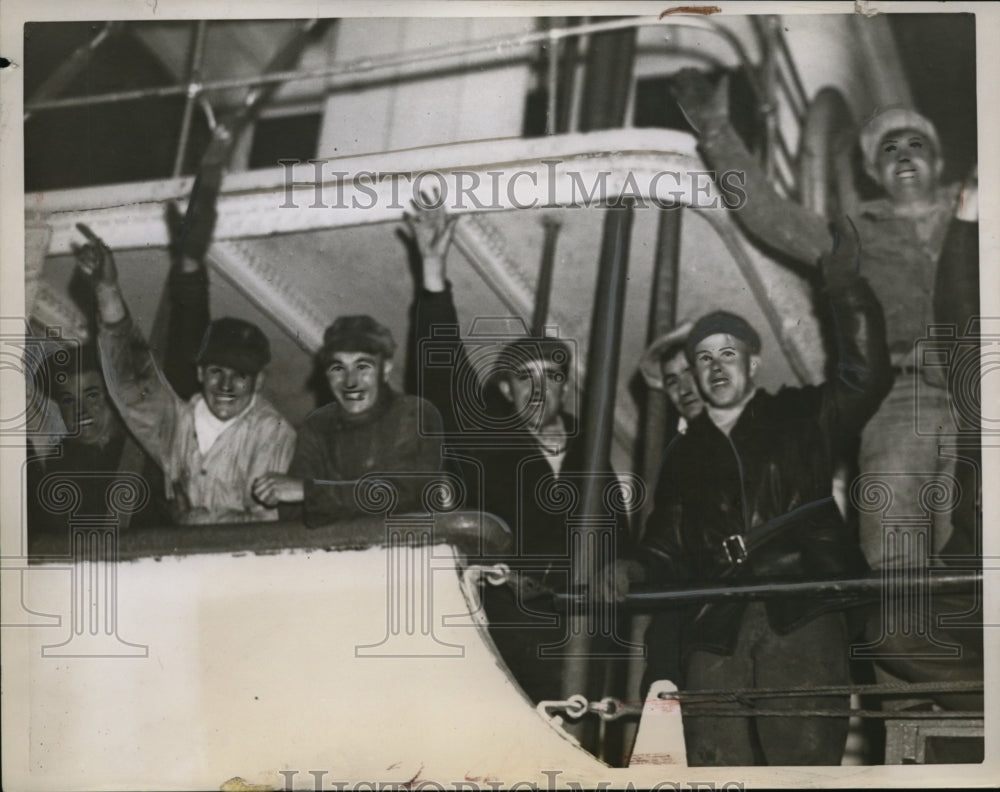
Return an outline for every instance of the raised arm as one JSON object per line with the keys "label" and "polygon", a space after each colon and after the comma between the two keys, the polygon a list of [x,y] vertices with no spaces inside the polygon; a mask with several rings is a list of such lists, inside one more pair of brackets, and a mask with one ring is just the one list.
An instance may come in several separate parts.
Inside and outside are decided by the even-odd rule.
{"label": "raised arm", "polygon": [[217,204],[225,165],[232,149],[232,137],[225,124],[218,124],[201,160],[184,216],[173,202],[168,202],[166,216],[170,240],[169,249],[172,263],[168,281],[170,301],[170,317],[164,365],[164,371],[172,387],[182,398],[186,399],[200,390],[193,361],[210,320],[206,258],[214,234],[217,217]]}
{"label": "raised arm", "polygon": [[[404,216],[412,240],[420,257],[418,293],[413,312],[413,336],[416,342],[417,359],[412,362],[418,367],[419,395],[431,402],[440,414],[445,430],[456,433],[461,428],[456,417],[454,386],[467,362],[459,330],[459,323],[446,270],[446,260],[458,218],[446,216],[443,207],[423,210],[415,203],[413,212],[407,212]],[[450,365],[424,366],[421,353],[424,345],[438,339],[452,351]],[[443,329],[448,335],[439,334]]]}
{"label": "raised arm", "polygon": [[108,390],[128,428],[162,469],[166,468],[180,401],[164,379],[155,362],[148,345],[132,321],[119,287],[117,271],[112,252],[90,228],[78,223],[77,228],[88,240],[87,244],[74,247],[78,267],[91,278],[94,286],[100,330],[98,340],[104,376]]}
{"label": "raised arm", "polygon": [[966,182],[961,193],[956,214],[949,227],[937,266],[934,297],[934,318],[936,322],[956,325],[958,337],[965,332],[969,319],[979,314],[980,306],[979,280],[978,207],[978,183],[974,173]]}
{"label": "raised arm", "polygon": [[196,368],[193,362],[204,334],[210,322],[209,297],[209,281],[205,258],[215,222],[215,206],[196,206],[193,194],[187,217],[182,217],[174,202],[168,204],[166,215],[170,236],[171,269],[168,276],[169,318],[164,364],[164,372],[169,383],[181,398],[188,398],[199,390]]}
{"label": "raised arm", "polygon": [[733,172],[743,175],[743,189],[747,198],[733,210],[747,233],[759,241],[805,265],[813,266],[828,247],[827,221],[794,201],[782,197],[777,193],[756,159],[748,150],[731,125],[728,106],[728,79],[724,78],[715,86],[697,69],[683,69],[670,82],[671,91],[698,135],[699,146],[709,166],[718,174]]}
{"label": "raised arm", "polygon": [[829,304],[829,325],[827,329],[835,356],[834,374],[823,385],[823,418],[832,439],[858,434],[891,389],[893,380],[882,307],[866,280],[860,276],[867,254],[850,219],[846,218],[834,228],[833,250],[820,258],[820,267],[823,278],[823,293]]}

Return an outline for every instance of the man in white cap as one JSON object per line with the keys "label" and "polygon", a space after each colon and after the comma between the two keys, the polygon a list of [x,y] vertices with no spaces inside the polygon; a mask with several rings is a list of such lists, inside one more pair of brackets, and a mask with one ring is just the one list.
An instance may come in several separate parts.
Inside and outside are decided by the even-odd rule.
{"label": "man in white cap", "polygon": [[677,415],[677,431],[682,433],[686,430],[688,423],[700,414],[704,407],[692,369],[685,353],[685,340],[692,327],[692,322],[683,322],[670,331],[663,334],[653,341],[644,353],[639,366],[639,370],[648,387],[665,393]]}
{"label": "man in white cap", "polygon": [[[932,122],[911,108],[888,107],[874,114],[860,129],[859,143],[866,172],[883,190],[884,197],[862,203],[853,221],[864,251],[865,275],[885,309],[887,336],[897,385],[862,434],[858,463],[860,472],[948,474],[954,462],[938,457],[938,437],[914,431],[914,397],[918,377],[932,387],[921,388],[919,408],[928,425],[949,425],[948,398],[940,371],[922,368],[915,352],[916,342],[926,336],[934,318],[935,282],[944,240],[953,220],[974,220],[975,205],[968,188],[960,201],[958,185],[942,186],[939,181],[944,163],[940,141]],[[746,200],[736,214],[750,236],[809,269],[829,247],[829,220],[777,194],[729,122],[727,79],[714,85],[697,70],[683,70],[672,81],[672,90],[698,135],[700,148],[710,166],[718,172],[739,171],[745,173]],[[916,559],[886,552],[880,514],[860,514],[860,537],[866,557],[875,569],[893,563],[910,566]],[[902,513],[922,514],[918,498],[921,476],[893,476],[893,499]],[[930,548],[938,551],[949,538],[951,523],[946,513],[936,522]],[[976,276],[976,266],[956,268]],[[946,272],[946,278],[964,277]]]}

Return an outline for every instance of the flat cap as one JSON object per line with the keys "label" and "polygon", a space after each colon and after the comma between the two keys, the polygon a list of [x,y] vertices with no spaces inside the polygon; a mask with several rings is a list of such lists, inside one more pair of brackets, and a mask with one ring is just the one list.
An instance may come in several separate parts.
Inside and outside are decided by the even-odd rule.
{"label": "flat cap", "polygon": [[695,348],[703,339],[716,334],[726,334],[742,340],[747,346],[750,354],[759,354],[762,345],[760,337],[756,330],[741,316],[725,311],[715,311],[704,316],[697,320],[691,329],[685,343],[685,352],[689,361],[693,361]]}
{"label": "flat cap", "polygon": [[238,318],[226,317],[212,321],[204,333],[195,361],[198,365],[218,365],[231,368],[244,374],[255,375],[270,361],[270,348],[268,339],[256,325]]}
{"label": "flat cap", "polygon": [[324,332],[324,343],[320,353],[321,359],[325,361],[335,352],[362,352],[381,355],[387,359],[391,359],[396,349],[396,344],[391,331],[369,315],[351,315],[338,317]]}

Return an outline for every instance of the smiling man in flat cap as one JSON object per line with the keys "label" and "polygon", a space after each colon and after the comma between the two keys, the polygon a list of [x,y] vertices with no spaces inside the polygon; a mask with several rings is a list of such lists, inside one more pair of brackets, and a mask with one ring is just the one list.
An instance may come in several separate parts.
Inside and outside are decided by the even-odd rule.
{"label": "smiling man in flat cap", "polygon": [[167,498],[175,521],[186,524],[276,521],[278,510],[260,503],[251,492],[252,481],[269,470],[285,470],[292,456],[296,432],[259,391],[270,355],[269,341],[255,324],[236,318],[221,318],[208,324],[195,358],[200,391],[185,402],[167,383],[129,313],[119,287],[117,271],[111,250],[87,226],[79,226],[88,243],[76,249],[79,268],[93,280],[100,323],[99,346],[108,390],[128,428],[164,472]]}
{"label": "smiling man in flat cap", "polygon": [[[844,242],[822,261],[823,295],[830,304],[838,375],[818,386],[786,387],[771,395],[754,383],[761,365],[762,341],[757,331],[742,316],[718,310],[697,320],[685,339],[685,351],[706,406],[684,433],[677,435],[665,454],[649,520],[636,561],[621,560],[616,568],[619,598],[633,580],[664,585],[851,577],[867,570],[857,539],[851,536],[832,497],[833,471],[845,440],[857,435],[890,389],[892,381],[882,311],[870,287],[857,272],[858,245]],[[678,636],[683,666],[683,690],[843,685],[849,683],[848,640],[843,600],[816,597],[760,602],[711,602],[688,611]],[[702,713],[684,718],[689,765],[840,764],[847,733],[847,717],[711,717]],[[816,696],[808,698],[755,700],[761,709],[848,709],[847,696]]]}
{"label": "smiling man in flat cap", "polygon": [[[335,401],[313,412],[300,427],[298,447],[287,475],[271,472],[254,483],[255,496],[268,505],[301,503],[305,524],[316,526],[365,513],[355,499],[354,483],[368,473],[392,474],[439,470],[441,461],[439,417],[431,405],[418,397],[398,394],[388,384],[396,346],[391,331],[368,315],[342,316],[327,328],[317,361],[326,378]],[[396,511],[419,510],[419,488],[410,487],[404,475],[395,481],[399,495]],[[420,426],[430,430],[421,437]]]}

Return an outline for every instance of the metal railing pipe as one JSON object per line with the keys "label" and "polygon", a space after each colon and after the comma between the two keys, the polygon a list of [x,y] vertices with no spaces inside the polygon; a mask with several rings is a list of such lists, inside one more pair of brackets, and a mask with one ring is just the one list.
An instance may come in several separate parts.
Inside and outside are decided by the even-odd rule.
{"label": "metal railing pipe", "polygon": [[[736,600],[755,600],[799,597],[856,596],[862,598],[881,596],[890,583],[882,576],[837,580],[807,581],[778,581],[723,585],[697,586],[685,588],[630,592],[621,604],[638,609],[654,609],[694,602],[703,603]],[[957,571],[927,575],[926,592],[932,594],[971,591],[982,584],[983,576],[979,571]],[[583,594],[557,593],[554,600],[569,607],[577,605],[587,597]]]}
{"label": "metal railing pipe", "polygon": [[[710,20],[674,17],[661,20],[654,18],[631,18],[560,28],[514,36],[506,35],[453,44],[438,45],[408,52],[359,59],[315,69],[282,71],[243,77],[207,81],[200,86],[201,95],[210,92],[320,78],[355,77],[360,74],[399,68],[477,54],[502,59],[510,57],[513,52],[539,44],[599,33],[653,26],[697,28],[721,37],[728,43],[742,64],[752,75],[752,63],[743,45],[732,32]],[[26,113],[76,106],[88,106],[149,98],[158,98],[187,94],[187,85],[175,85],[117,91],[94,95],[29,102],[25,107]]]}

